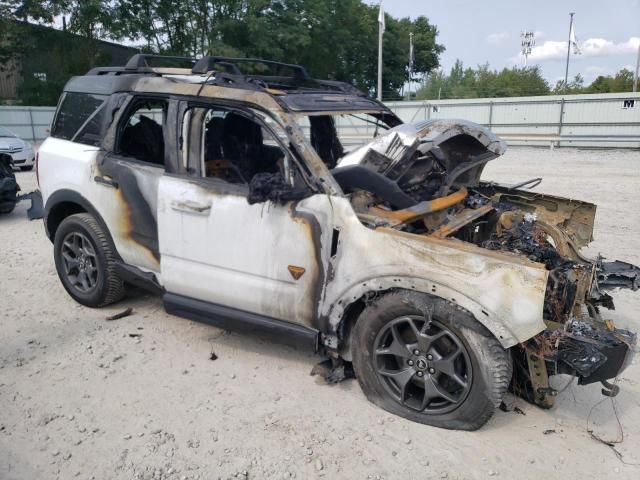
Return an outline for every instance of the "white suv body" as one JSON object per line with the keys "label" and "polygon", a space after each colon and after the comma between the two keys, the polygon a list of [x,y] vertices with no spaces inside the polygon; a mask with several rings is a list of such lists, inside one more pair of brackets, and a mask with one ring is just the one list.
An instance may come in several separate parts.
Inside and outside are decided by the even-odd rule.
{"label": "white suv body", "polygon": [[[483,164],[504,152],[505,144],[485,128],[466,122],[437,121],[406,126],[385,107],[336,82],[316,82],[313,91],[282,87],[265,85],[276,77],[253,78],[215,72],[216,58],[199,70],[147,68],[139,58],[127,69],[98,69],[68,82],[59,104],[51,135],[40,147],[38,172],[45,208],[45,228],[55,245],[56,263],[63,285],[77,301],[94,307],[120,299],[126,282],[144,286],[163,295],[167,312],[232,328],[262,329],[295,338],[333,358],[333,372],[351,360],[368,397],[383,408],[420,422],[451,428],[478,429],[488,418],[511,381],[512,351],[549,329],[546,313],[549,267],[509,248],[489,248],[465,238],[481,230],[489,217],[501,233],[522,220],[496,206],[509,196],[537,214],[542,226],[555,243],[584,246],[591,238],[595,205],[479,183]],[[345,155],[338,142],[333,119],[341,115],[370,118],[385,133],[368,145]],[[571,311],[588,301],[596,264],[575,269],[592,272],[578,279],[582,290],[567,308]],[[539,404],[552,402],[553,391],[544,385],[530,397]],[[431,174],[417,167],[428,160]]]}

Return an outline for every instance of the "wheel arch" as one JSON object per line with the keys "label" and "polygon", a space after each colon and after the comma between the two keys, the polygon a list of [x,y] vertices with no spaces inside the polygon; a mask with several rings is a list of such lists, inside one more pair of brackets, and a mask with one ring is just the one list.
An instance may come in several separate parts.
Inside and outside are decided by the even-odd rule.
{"label": "wheel arch", "polygon": [[417,277],[385,276],[361,282],[352,286],[343,293],[332,305],[328,315],[329,334],[337,338],[337,346],[339,351],[344,351],[349,342],[351,331],[368,300],[375,296],[399,290],[413,291],[427,295],[440,298],[466,310],[497,339],[504,348],[508,348],[522,341],[507,325],[504,319],[499,318],[495,313],[481,305],[461,292],[440,283],[427,279]]}
{"label": "wheel arch", "polygon": [[89,213],[94,217],[106,235],[109,242],[114,246],[113,239],[107,226],[102,217],[91,203],[79,193],[72,190],[63,189],[55,192],[48,198],[45,207],[44,223],[47,236],[52,243],[54,241],[56,230],[64,219],[71,215],[79,213]]}

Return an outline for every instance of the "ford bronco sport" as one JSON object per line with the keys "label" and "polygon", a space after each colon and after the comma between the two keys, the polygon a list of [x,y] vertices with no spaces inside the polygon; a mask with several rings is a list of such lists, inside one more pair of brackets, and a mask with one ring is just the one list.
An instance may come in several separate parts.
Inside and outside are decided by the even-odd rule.
{"label": "ford bronco sport", "polygon": [[[446,428],[477,429],[489,419],[508,389],[543,407],[552,407],[556,391],[549,385],[549,375],[576,375],[580,384],[603,382],[606,394],[615,395],[617,387],[607,382],[629,365],[636,337],[601,317],[600,309],[614,307],[608,291],[616,287],[639,288],[639,268],[625,263],[586,259],[579,250],[591,241],[596,208],[594,204],[531,192],[539,178],[508,186],[479,180],[485,164],[504,153],[506,144],[486,128],[466,121],[428,120],[405,125],[391,110],[345,83],[311,79],[303,67],[262,60],[206,56],[196,60],[135,55],[125,67],[97,68],[68,82],[59,103],[50,135],[40,149],[37,172],[45,204],[45,229],[54,246],[55,265],[63,286],[76,301],[92,308],[120,301],[129,283],[161,293],[167,312],[231,329],[266,330],[302,343],[330,358],[324,371],[328,381],[340,381],[352,369],[368,399],[386,410],[415,421]],[[355,146],[363,135],[370,135],[370,144]]]}

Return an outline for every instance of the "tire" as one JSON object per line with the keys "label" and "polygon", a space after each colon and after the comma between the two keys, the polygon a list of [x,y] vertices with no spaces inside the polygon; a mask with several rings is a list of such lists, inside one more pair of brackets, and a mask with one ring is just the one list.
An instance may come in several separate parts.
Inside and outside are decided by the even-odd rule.
{"label": "tire", "polygon": [[477,430],[489,420],[507,392],[512,375],[512,363],[509,351],[504,349],[491,333],[468,312],[445,300],[425,294],[409,291],[398,291],[380,296],[365,308],[355,324],[351,341],[354,369],[362,390],[370,401],[389,412],[419,423],[448,429]]}
{"label": "tire", "polygon": [[33,165],[29,165],[31,166],[21,166],[19,167],[21,171],[29,171],[33,170]]}
{"label": "tire", "polygon": [[16,203],[9,203],[11,202],[3,204],[0,207],[0,214],[8,214],[12,212],[14,210]]}
{"label": "tire", "polygon": [[85,213],[71,215],[64,219],[56,230],[54,242],[54,256],[57,273],[65,289],[74,300],[83,305],[90,307],[102,307],[118,301],[124,296],[124,285],[122,279],[116,274],[115,263],[117,256],[109,238],[92,215]]}

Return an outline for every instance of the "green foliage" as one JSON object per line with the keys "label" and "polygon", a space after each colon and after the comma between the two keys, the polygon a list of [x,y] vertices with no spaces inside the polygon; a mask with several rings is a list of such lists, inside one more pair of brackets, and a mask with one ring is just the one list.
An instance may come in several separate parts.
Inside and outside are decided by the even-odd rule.
{"label": "green foliage", "polygon": [[[68,29],[87,38],[134,42],[147,52],[177,55],[199,56],[209,54],[259,57],[305,65],[312,76],[347,81],[370,93],[374,93],[377,81],[378,30],[378,7],[365,4],[359,0],[72,0],[0,0],[0,11],[10,18],[29,19],[51,24],[55,15],[64,15],[68,20]],[[416,56],[414,76],[424,76],[439,66],[439,55],[445,48],[436,42],[438,31],[426,17],[395,19],[387,14],[384,41],[383,89],[385,98],[395,98],[407,79],[409,33],[413,31]]]}
{"label": "green foliage", "polygon": [[633,73],[626,69],[620,70],[614,77],[608,76],[599,76],[590,85],[585,86],[583,77],[579,74],[569,81],[566,87],[564,81],[558,81],[552,89],[544,79],[539,66],[534,67],[503,69],[502,71],[490,70],[488,64],[478,66],[476,69],[469,68],[465,69],[461,61],[457,60],[447,76],[443,71],[434,71],[425,78],[421,87],[412,98],[423,99],[488,98],[558,94],[574,94],[620,92],[627,92],[632,91]]}
{"label": "green foliage", "polygon": [[605,93],[628,92],[632,91],[633,83],[633,72],[627,69],[623,68],[612,77],[610,76],[599,76],[586,88],[584,93]]}
{"label": "green foliage", "polygon": [[458,59],[447,76],[441,71],[433,72],[425,78],[424,84],[416,93],[417,99],[482,98],[509,97],[518,96],[545,95],[549,93],[549,86],[542,76],[540,69],[536,67],[504,69],[500,71],[490,70],[488,64],[478,66],[477,69],[465,68],[460,60]]}
{"label": "green foliage", "polygon": [[585,93],[584,81],[583,77],[578,73],[574,78],[574,79],[568,82],[566,86],[564,80],[557,81],[556,84],[551,93],[556,94],[576,94]]}

